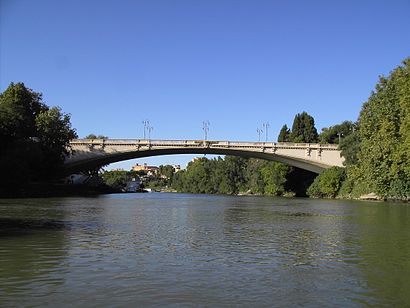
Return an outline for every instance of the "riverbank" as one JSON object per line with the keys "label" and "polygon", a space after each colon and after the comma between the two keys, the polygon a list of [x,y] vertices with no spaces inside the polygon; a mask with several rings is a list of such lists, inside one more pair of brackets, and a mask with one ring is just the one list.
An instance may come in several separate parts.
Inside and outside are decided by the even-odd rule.
{"label": "riverbank", "polygon": [[[0,198],[31,198],[66,197],[76,197],[74,196],[89,197],[107,194],[118,194],[131,193],[129,192],[125,192],[106,185],[93,186],[79,185],[73,185],[50,183],[32,183],[22,188],[14,189],[0,191]],[[380,197],[375,194],[370,194],[357,197],[338,195],[332,198],[328,197],[309,197],[313,199],[331,199],[344,200],[367,201],[409,203],[410,200],[403,200],[390,198],[386,199]],[[171,188],[165,188],[161,189],[157,187],[150,190],[142,190],[133,193],[159,192],[164,193],[183,193]],[[217,195],[255,196],[272,196],[267,194],[257,194],[248,192],[240,192],[237,194],[214,194]],[[295,194],[289,193],[281,196],[281,197],[292,198],[297,198]]]}

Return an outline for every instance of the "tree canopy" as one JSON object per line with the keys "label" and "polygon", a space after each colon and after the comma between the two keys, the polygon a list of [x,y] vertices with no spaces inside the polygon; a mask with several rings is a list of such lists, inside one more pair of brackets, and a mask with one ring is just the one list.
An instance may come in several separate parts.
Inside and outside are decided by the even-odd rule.
{"label": "tree canopy", "polygon": [[395,196],[406,199],[410,198],[410,58],[408,58],[387,77],[381,77],[379,81],[367,102],[364,103],[358,120],[360,145],[357,155],[357,161],[350,173],[350,178],[365,185],[380,195],[386,197]]}
{"label": "tree canopy", "polygon": [[283,125],[280,131],[278,138],[278,142],[286,142],[290,141],[290,130],[287,126],[286,124],[284,125]]}
{"label": "tree canopy", "polygon": [[0,96],[0,141],[2,145],[0,152],[0,167],[2,171],[0,178],[3,187],[23,184],[32,179],[39,179],[48,177],[57,172],[69,150],[68,146],[70,140],[76,137],[75,130],[71,128],[70,115],[63,113],[59,107],[48,107],[42,100],[42,94],[29,89],[22,83],[11,83],[7,89]]}
{"label": "tree canopy", "polygon": [[[247,159],[239,157],[227,156],[224,159],[219,157],[214,159],[199,158],[189,163],[187,169],[174,174],[172,186],[180,192],[199,193],[210,193],[233,194],[244,193],[273,195],[277,196],[290,194],[298,188],[287,184],[289,175],[294,168],[288,166],[280,163],[256,159]],[[291,180],[292,184],[300,185],[300,183],[296,183]],[[301,194],[304,195],[304,190]]]}
{"label": "tree canopy", "polygon": [[340,177],[340,172],[335,170],[322,173],[309,190],[310,195],[334,196],[334,190],[330,194],[324,183],[331,183],[331,178],[346,178],[340,188],[340,195],[344,196],[357,197],[370,193],[375,193],[380,197],[406,200],[410,200],[410,58],[404,60],[402,65],[393,70],[388,77],[382,76],[367,101],[363,105],[357,123],[347,122],[329,128],[323,129],[320,138],[322,142],[333,142],[337,143],[336,132],[343,132],[343,138],[341,138],[340,148],[345,159],[346,171],[347,176]]}
{"label": "tree canopy", "polygon": [[302,113],[295,115],[291,130],[289,130],[286,123],[282,128],[279,134],[278,139],[279,142],[284,142],[307,143],[313,143],[318,142],[318,135],[317,130],[315,126],[314,118],[306,112],[302,112]]}
{"label": "tree canopy", "polygon": [[322,130],[319,136],[319,139],[321,143],[339,144],[339,140],[342,140],[342,138],[345,138],[352,134],[357,129],[357,125],[354,123],[350,121],[345,121],[340,124],[335,125],[327,128],[322,128]]}
{"label": "tree canopy", "polygon": [[90,134],[86,136],[85,135],[84,139],[102,139],[106,140],[109,139],[107,136],[101,135]]}

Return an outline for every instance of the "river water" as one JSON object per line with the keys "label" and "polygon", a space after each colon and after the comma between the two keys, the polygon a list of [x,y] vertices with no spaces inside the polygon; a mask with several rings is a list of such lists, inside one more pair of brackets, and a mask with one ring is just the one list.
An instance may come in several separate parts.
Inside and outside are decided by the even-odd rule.
{"label": "river water", "polygon": [[317,306],[410,306],[410,204],[365,202],[237,196],[219,196],[154,193],[108,195],[90,198],[0,199],[0,306],[85,306],[90,307],[111,306],[293,306],[298,305]]}

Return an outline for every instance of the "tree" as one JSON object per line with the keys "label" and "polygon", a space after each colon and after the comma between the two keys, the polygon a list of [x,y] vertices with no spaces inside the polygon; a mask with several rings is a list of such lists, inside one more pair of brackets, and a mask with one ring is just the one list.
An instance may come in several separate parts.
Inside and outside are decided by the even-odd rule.
{"label": "tree", "polygon": [[166,185],[170,185],[172,182],[175,171],[174,167],[171,165],[160,165],[159,168],[159,173],[160,177],[164,178]]}
{"label": "tree", "polygon": [[277,195],[275,196],[282,195],[285,191],[284,185],[286,181],[286,177],[289,167],[283,164],[275,162],[270,162],[264,166],[261,170],[261,174],[264,181],[264,193],[271,195]]}
{"label": "tree", "polygon": [[314,118],[305,112],[300,113],[302,114],[297,114],[294,119],[290,136],[290,141],[294,142],[313,143],[318,141],[318,134],[314,122]]}
{"label": "tree", "polygon": [[346,174],[345,169],[340,167],[333,167],[324,171],[318,176],[315,179],[311,186],[308,188],[307,193],[310,197],[323,198],[334,198],[339,191],[345,178]]}
{"label": "tree", "polygon": [[290,131],[286,124],[281,128],[278,138],[278,142],[286,142],[290,141]]}
{"label": "tree", "polygon": [[357,154],[357,161],[348,174],[349,180],[354,182],[356,187],[367,187],[370,192],[374,192],[383,197],[388,197],[404,199],[410,199],[410,73],[410,58],[403,61],[403,65],[392,71],[388,77],[381,77],[374,91],[363,105],[358,121],[360,145]]}
{"label": "tree", "polygon": [[246,159],[239,157],[231,156],[227,156],[223,159],[219,157],[211,160],[205,158],[197,159],[187,165],[187,169],[174,175],[172,184],[173,188],[181,192],[200,193],[208,193],[237,194],[242,191],[258,194],[282,195],[285,191],[284,185],[289,167],[280,163],[256,159]]}
{"label": "tree", "polygon": [[25,184],[33,179],[43,179],[52,175],[56,175],[65,155],[69,153],[69,140],[76,137],[75,129],[71,129],[70,116],[63,113],[56,107],[50,108],[42,102],[42,95],[28,88],[23,83],[11,84],[0,96],[0,141],[2,145],[0,152],[0,167],[2,171],[0,178],[0,188],[10,187],[16,188]]}
{"label": "tree", "polygon": [[7,145],[19,139],[27,139],[30,137],[37,137],[37,133],[35,119],[40,113],[49,109],[42,101],[42,94],[25,87],[24,83],[11,83],[7,89],[2,93],[0,95],[0,141],[4,150]]}
{"label": "tree", "polygon": [[210,176],[210,170],[207,158],[199,158],[194,161],[189,163],[185,175],[185,181],[184,190],[191,193],[213,193],[211,185]]}
{"label": "tree", "polygon": [[357,125],[350,121],[345,121],[340,124],[335,125],[327,128],[322,128],[322,130],[319,136],[319,139],[321,143],[339,144],[339,137],[341,141],[342,140],[350,135],[357,129]]}
{"label": "tree", "polygon": [[121,190],[125,188],[126,187],[129,176],[128,172],[123,170],[113,170],[111,171],[106,171],[101,174],[102,179],[103,179],[105,184],[117,190]]}
{"label": "tree", "polygon": [[77,137],[75,132],[71,127],[70,116],[61,112],[61,108],[54,107],[37,115],[35,121],[38,138],[38,140],[44,153],[45,161],[44,163],[47,164],[47,168],[53,167],[56,168],[63,163],[65,157],[69,152],[68,147],[69,141]]}
{"label": "tree", "polygon": [[251,158],[252,159],[247,160],[247,163],[245,173],[246,182],[247,190],[254,194],[263,194],[265,189],[265,183],[263,177],[261,173],[261,169],[266,166],[268,162],[263,160]]}
{"label": "tree", "polygon": [[110,139],[106,136],[102,135],[98,135],[98,136],[94,134],[90,134],[85,137],[83,138],[86,139],[103,139],[105,140]]}
{"label": "tree", "polygon": [[231,156],[226,156],[224,160],[222,160],[221,165],[224,170],[223,176],[224,175],[222,183],[226,185],[225,186],[221,193],[237,194],[243,186],[244,180],[245,182],[245,177],[244,172],[246,167],[246,163],[244,159],[239,157]]}
{"label": "tree", "polygon": [[358,161],[358,154],[360,147],[360,138],[359,133],[356,131],[348,135],[342,139],[340,144],[339,147],[341,151],[341,155],[345,158],[344,165],[347,166],[353,165],[357,163]]}

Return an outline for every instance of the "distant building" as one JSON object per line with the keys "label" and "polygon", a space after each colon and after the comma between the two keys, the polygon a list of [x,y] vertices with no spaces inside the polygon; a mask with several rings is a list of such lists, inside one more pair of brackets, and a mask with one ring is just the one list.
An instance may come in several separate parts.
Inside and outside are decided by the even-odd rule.
{"label": "distant building", "polygon": [[132,171],[144,171],[148,174],[146,175],[156,175],[159,171],[159,167],[155,166],[149,166],[145,163],[142,165],[137,164],[132,167]]}
{"label": "distant building", "polygon": [[181,166],[179,165],[172,165],[172,166],[174,169],[174,173],[179,172],[181,170]]}

